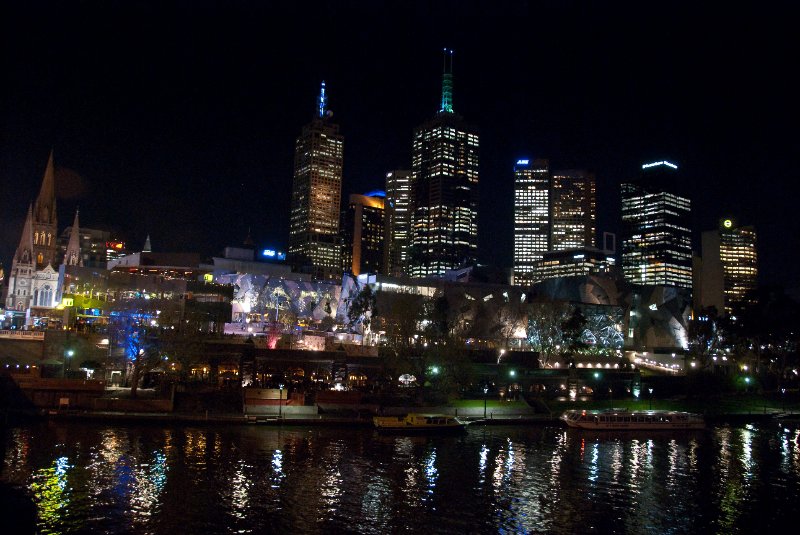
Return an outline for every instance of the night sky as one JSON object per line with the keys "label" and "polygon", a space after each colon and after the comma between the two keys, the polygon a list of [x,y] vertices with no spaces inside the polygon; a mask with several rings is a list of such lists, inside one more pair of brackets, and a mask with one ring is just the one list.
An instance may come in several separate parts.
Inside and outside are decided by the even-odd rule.
{"label": "night sky", "polygon": [[619,182],[637,176],[641,162],[666,159],[680,165],[681,185],[693,201],[695,232],[714,228],[719,217],[732,215],[759,232],[760,282],[797,287],[800,280],[800,225],[798,216],[798,97],[793,80],[798,67],[797,9],[789,2],[703,5],[699,2],[246,2],[184,2],[3,2],[0,14],[2,47],[0,119],[0,261],[9,269],[28,204],[36,197],[50,147],[56,152],[60,233],[80,206],[82,226],[114,229],[136,251],[150,233],[154,251],[193,251],[210,255],[242,242],[249,228],[259,246],[286,247],[294,139],[312,116],[321,79],[327,82],[330,107],[345,139],[343,198],[383,186],[385,171],[409,167],[412,130],[438,110],[443,46],[454,49],[454,109],[481,131],[479,244],[481,261],[510,268],[512,261],[513,162],[520,157],[549,158],[552,169],[587,168],[597,173],[598,231],[619,231]]}

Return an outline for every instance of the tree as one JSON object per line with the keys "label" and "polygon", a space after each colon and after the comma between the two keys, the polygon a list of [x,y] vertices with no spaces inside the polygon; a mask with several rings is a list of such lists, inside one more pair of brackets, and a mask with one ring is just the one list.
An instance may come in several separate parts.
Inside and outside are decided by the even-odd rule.
{"label": "tree", "polygon": [[579,306],[573,306],[572,313],[562,322],[561,326],[563,343],[562,347],[565,353],[572,359],[575,355],[584,351],[589,347],[585,340],[585,333],[588,322]]}
{"label": "tree", "polygon": [[554,356],[558,355],[564,342],[563,338],[562,327],[565,321],[569,318],[570,308],[568,304],[561,302],[534,302],[529,305],[528,338],[528,342],[531,348],[539,352],[540,367],[547,367]]}
{"label": "tree", "polygon": [[127,378],[130,385],[132,398],[136,398],[139,383],[144,374],[161,364],[162,360],[158,335],[160,330],[159,319],[161,311],[158,307],[158,300],[144,296],[115,303],[110,314],[109,329],[115,347],[121,351],[128,371]]}
{"label": "tree", "polygon": [[367,283],[351,301],[347,314],[350,326],[356,332],[360,329],[362,336],[362,344],[369,331],[370,324],[373,316],[377,316],[376,303],[376,297],[371,287]]}
{"label": "tree", "polygon": [[708,367],[711,363],[711,358],[722,351],[721,322],[716,307],[712,306],[711,307],[701,308],[695,316],[689,323],[687,332],[688,340],[689,354],[699,360],[703,368]]}

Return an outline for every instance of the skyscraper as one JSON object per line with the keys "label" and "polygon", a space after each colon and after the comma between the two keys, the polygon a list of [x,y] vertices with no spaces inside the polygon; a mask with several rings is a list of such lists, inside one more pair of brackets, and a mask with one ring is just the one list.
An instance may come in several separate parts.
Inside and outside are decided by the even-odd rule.
{"label": "skyscraper", "polygon": [[383,192],[372,192],[364,195],[350,194],[348,206],[343,212],[342,219],[342,250],[343,270],[356,276],[362,273],[384,274],[384,267],[386,238],[385,215],[384,209],[385,201]]}
{"label": "skyscraper", "polygon": [[407,275],[407,263],[408,251],[411,229],[411,170],[394,170],[386,174],[386,195],[385,202],[387,233],[388,239],[385,252],[386,256],[385,267],[386,274],[393,276]]}
{"label": "skyscraper", "polygon": [[596,243],[596,201],[595,178],[593,174],[582,170],[553,171],[551,181],[551,238],[550,251],[559,251],[595,247]]}
{"label": "skyscraper", "polygon": [[339,236],[339,228],[343,158],[343,137],[339,133],[339,126],[331,122],[331,114],[327,108],[327,99],[324,82],[322,82],[316,115],[309,124],[303,127],[301,135],[296,139],[295,148],[294,176],[292,190],[288,260],[294,270],[311,274],[317,278],[335,278],[341,273]]}
{"label": "skyscraper", "polygon": [[688,198],[677,193],[674,186],[678,168],[675,164],[665,161],[643,164],[640,180],[622,183],[622,264],[625,278],[633,284],[668,286],[692,289],[692,252],[690,222],[691,203]]}
{"label": "skyscraper", "polygon": [[440,276],[448,270],[475,264],[477,255],[478,170],[479,135],[476,128],[467,124],[462,117],[454,112],[452,96],[452,51],[445,48],[441,105],[435,116],[414,130],[412,154],[411,203],[412,212],[411,243],[409,250],[409,275],[416,277]]}
{"label": "skyscraper", "polygon": [[527,159],[519,159],[514,167],[514,254],[513,285],[529,285],[533,283],[533,273],[535,264],[550,248],[550,180],[548,159],[538,159],[531,161]]}
{"label": "skyscraper", "polygon": [[701,236],[701,253],[699,281],[699,295],[694,296],[701,307],[714,306],[718,312],[733,313],[736,306],[748,302],[752,297],[749,293],[757,288],[757,236],[753,226],[739,226],[733,218],[725,218],[720,221],[719,229],[703,232]]}

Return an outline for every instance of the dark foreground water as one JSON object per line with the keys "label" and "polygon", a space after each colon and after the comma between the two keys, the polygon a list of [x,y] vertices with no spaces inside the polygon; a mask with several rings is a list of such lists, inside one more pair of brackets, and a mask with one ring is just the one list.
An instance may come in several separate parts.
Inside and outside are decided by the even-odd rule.
{"label": "dark foreground water", "polygon": [[800,431],[775,425],[714,428],[703,432],[585,432],[552,427],[474,427],[461,437],[382,437],[367,429],[319,428],[277,428],[264,426],[188,427],[124,426],[63,423],[46,423],[8,430],[2,480],[27,487],[37,505],[42,533],[195,533],[480,533],[754,533],[795,525],[800,504]]}

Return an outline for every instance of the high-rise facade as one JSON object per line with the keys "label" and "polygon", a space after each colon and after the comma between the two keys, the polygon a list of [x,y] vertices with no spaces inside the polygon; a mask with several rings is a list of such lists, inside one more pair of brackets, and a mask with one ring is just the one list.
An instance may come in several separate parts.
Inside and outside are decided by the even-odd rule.
{"label": "high-rise facade", "polygon": [[754,226],[739,226],[733,218],[725,218],[720,221],[718,230],[704,231],[701,235],[701,258],[698,264],[700,273],[696,279],[699,285],[695,298],[699,307],[715,307],[718,312],[733,313],[738,305],[750,302],[753,298],[752,293],[757,287],[757,236]]}
{"label": "high-rise facade", "polygon": [[675,164],[665,161],[643,164],[640,180],[621,184],[622,221],[622,265],[625,278],[631,283],[645,285],[671,286],[692,289],[692,251],[690,221],[691,205],[690,199],[674,191],[678,168]]}
{"label": "high-rise facade", "polygon": [[383,274],[385,257],[384,253],[386,242],[385,207],[385,199],[382,192],[373,192],[365,195],[351,194],[347,206],[342,215],[342,251],[343,271],[352,273],[355,277],[362,273]]}
{"label": "high-rise facade", "polygon": [[300,136],[296,139],[293,183],[292,190],[288,260],[294,270],[311,274],[320,279],[338,277],[341,272],[339,228],[343,163],[343,136],[339,134],[339,127],[330,120],[324,82],[322,82],[316,115],[311,122],[304,127]]}
{"label": "high-rise facade", "polygon": [[550,251],[559,251],[595,247],[596,243],[596,197],[595,178],[593,174],[583,170],[553,171],[551,181],[551,236]]}
{"label": "high-rise facade", "polygon": [[411,170],[394,170],[386,173],[385,191],[386,195],[385,200],[386,221],[388,238],[385,251],[386,258],[384,263],[386,274],[393,276],[402,276],[407,274],[408,252],[411,230]]}
{"label": "high-rise facade", "polygon": [[475,264],[477,259],[477,243],[479,136],[477,129],[467,124],[462,117],[453,111],[452,88],[452,51],[445,50],[441,105],[437,115],[414,130],[412,152],[411,198],[411,241],[408,258],[408,274],[413,277],[441,276],[448,270]]}
{"label": "high-rise facade", "polygon": [[529,285],[534,283],[534,266],[550,248],[550,177],[548,160],[544,159],[518,159],[514,167],[514,252],[513,285]]}

